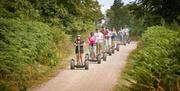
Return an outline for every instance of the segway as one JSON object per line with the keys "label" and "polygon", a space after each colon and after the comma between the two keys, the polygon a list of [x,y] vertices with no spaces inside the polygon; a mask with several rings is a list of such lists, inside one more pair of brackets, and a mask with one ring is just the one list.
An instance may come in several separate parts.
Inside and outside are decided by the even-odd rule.
{"label": "segway", "polygon": [[112,55],[113,54],[115,53],[115,46],[113,42],[112,41],[112,46],[110,47]]}
{"label": "segway", "polygon": [[[88,70],[89,68],[89,64],[88,60],[85,59],[84,63],[82,64],[83,63],[79,64],[77,60],[76,61],[73,59],[71,59],[70,64],[70,69],[72,69],[72,70],[76,68],[85,68],[85,70]],[[79,60],[80,58],[80,44],[78,44],[78,50]]]}
{"label": "segway", "polygon": [[73,59],[71,59],[71,61],[70,65],[71,63],[70,67],[72,70],[76,68],[85,68],[85,70],[88,70],[89,68],[89,62],[86,60],[85,60],[83,65],[81,64],[82,65],[78,65],[76,61]]}
{"label": "segway", "polygon": [[119,51],[120,47],[120,46],[117,42],[116,47],[116,51]]}
{"label": "segway", "polygon": [[86,54],[85,56],[85,60],[87,60],[91,62],[98,62],[96,63],[101,64],[101,55],[99,54],[98,53],[95,60],[92,59],[92,54],[88,55],[90,54]]}
{"label": "segway", "polygon": [[126,46],[126,41],[123,41],[123,45]]}
{"label": "segway", "polygon": [[119,39],[117,43],[116,49],[118,45],[119,48],[121,44],[121,41]]}
{"label": "segway", "polygon": [[131,41],[128,37],[127,42],[129,45]]}
{"label": "segway", "polygon": [[103,61],[107,61],[107,53],[105,52],[102,53],[103,56],[102,57]]}
{"label": "segway", "polygon": [[107,54],[109,54],[110,57],[112,54],[112,49],[110,45],[109,44],[109,40],[108,43],[108,47],[106,51],[107,51]]}
{"label": "segway", "polygon": [[112,44],[111,50],[112,48],[112,54],[116,53],[115,52],[115,48],[116,50],[114,41],[113,39]]}
{"label": "segway", "polygon": [[[107,60],[107,54],[104,50],[103,52],[101,49],[99,54],[102,60],[105,61]],[[101,47],[97,46],[98,49]]]}
{"label": "segway", "polygon": [[115,46],[112,46],[112,54],[116,53],[115,52]]}
{"label": "segway", "polygon": [[112,42],[112,46],[111,49],[112,47],[112,52],[114,55],[116,48],[117,40],[117,36],[115,34],[112,36],[112,40],[111,44]]}
{"label": "segway", "polygon": [[107,54],[104,50],[104,52],[102,52],[99,54],[101,59],[104,61],[108,60],[107,59]]}
{"label": "segway", "polygon": [[107,53],[110,57],[112,54],[112,49],[110,48],[107,49]]}
{"label": "segway", "polygon": [[121,37],[121,44],[125,46],[126,46],[126,42],[125,37],[123,34]]}

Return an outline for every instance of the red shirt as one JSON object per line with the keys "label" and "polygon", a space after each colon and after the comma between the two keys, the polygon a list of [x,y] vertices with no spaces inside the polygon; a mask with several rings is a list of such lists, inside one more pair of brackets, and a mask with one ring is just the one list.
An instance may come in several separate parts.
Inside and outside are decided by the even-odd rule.
{"label": "red shirt", "polygon": [[108,38],[108,31],[106,30],[101,30],[102,34],[103,32],[104,38]]}

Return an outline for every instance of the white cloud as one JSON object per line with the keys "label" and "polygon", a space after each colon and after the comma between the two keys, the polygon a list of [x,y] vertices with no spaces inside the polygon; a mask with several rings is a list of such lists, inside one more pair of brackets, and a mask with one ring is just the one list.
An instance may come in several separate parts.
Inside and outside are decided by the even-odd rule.
{"label": "white cloud", "polygon": [[110,6],[107,7],[103,6],[101,8],[102,13],[105,14],[107,9],[110,9]]}
{"label": "white cloud", "polygon": [[106,11],[106,10],[110,8],[113,4],[114,0],[98,0],[101,5],[101,10],[104,15]]}
{"label": "white cloud", "polygon": [[123,4],[127,4],[136,0],[121,0],[125,3]]}

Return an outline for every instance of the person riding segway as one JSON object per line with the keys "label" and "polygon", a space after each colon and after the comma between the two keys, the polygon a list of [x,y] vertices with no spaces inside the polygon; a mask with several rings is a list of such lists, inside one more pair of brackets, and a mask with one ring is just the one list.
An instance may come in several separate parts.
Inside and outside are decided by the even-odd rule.
{"label": "person riding segway", "polygon": [[114,52],[113,48],[112,47],[112,31],[111,31],[108,29],[107,28],[108,34],[108,54],[111,56]]}
{"label": "person riding segway", "polygon": [[120,44],[121,44],[125,46],[126,46],[125,35],[124,27],[123,29],[122,27],[119,31],[119,38]]}
{"label": "person riding segway", "polygon": [[70,67],[71,69],[80,68],[85,68],[87,71],[89,68],[89,64],[88,60],[83,61],[84,47],[84,42],[79,34],[78,36],[77,34],[77,37],[74,43],[76,56],[76,61],[73,59],[71,59]]}
{"label": "person riding segway", "polygon": [[96,36],[95,38],[93,31],[92,33],[91,31],[90,36],[88,39],[88,43],[89,45],[90,57],[89,54],[86,54],[85,59],[90,61],[97,62],[99,65],[101,62],[101,57],[98,53],[98,55],[96,55]]}
{"label": "person riding segway", "polygon": [[104,50],[103,44],[104,40],[104,37],[102,33],[97,29],[96,28],[96,33],[95,31],[94,35],[96,38],[96,48],[97,46],[96,50],[96,54],[101,56],[101,57],[105,62],[107,58],[107,55],[105,51]]}
{"label": "person riding segway", "polygon": [[115,28],[113,28],[111,34],[112,46],[111,45],[112,51],[112,53],[115,53],[116,45],[116,38],[117,34]]}
{"label": "person riding segway", "polygon": [[103,33],[104,37],[104,44],[106,53],[107,53],[111,56],[112,55],[112,51],[110,47],[111,42],[110,44],[109,40],[110,42],[109,36],[109,32],[108,28],[104,28],[100,31]]}
{"label": "person riding segway", "polygon": [[118,36],[117,32],[115,28],[113,28],[112,31],[112,37],[111,35],[112,43],[113,54],[115,50],[118,51],[119,51],[119,45],[118,40]]}
{"label": "person riding segway", "polygon": [[129,36],[130,32],[129,34],[130,31],[128,27],[127,26],[126,24],[124,28],[125,36],[125,38],[124,36],[126,43],[130,44],[130,40]]}

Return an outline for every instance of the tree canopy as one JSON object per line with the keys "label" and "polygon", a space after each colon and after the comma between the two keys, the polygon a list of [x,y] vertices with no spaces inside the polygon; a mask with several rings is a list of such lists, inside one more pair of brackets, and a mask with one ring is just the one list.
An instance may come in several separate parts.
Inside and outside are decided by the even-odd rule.
{"label": "tree canopy", "polygon": [[114,2],[110,9],[108,11],[107,9],[107,13],[106,15],[108,19],[108,24],[107,24],[110,28],[114,27],[117,29],[115,30],[120,30],[122,28],[126,25],[128,25],[129,29],[132,30],[131,33],[131,35],[136,36],[140,35],[142,33],[143,29],[143,19],[138,19],[131,13],[132,11],[130,10],[131,4],[125,5],[123,4],[122,0],[114,0]]}
{"label": "tree canopy", "polygon": [[178,0],[138,0],[133,4],[132,4],[131,8],[132,12],[136,15],[137,18],[144,18],[146,24],[152,26],[150,25],[154,25],[161,24],[162,19],[167,23],[169,24],[174,22],[178,22],[176,23],[180,24],[180,1]]}
{"label": "tree canopy", "polygon": [[[99,21],[102,17],[103,16],[100,10],[100,6],[98,2],[93,0],[7,0],[1,0],[0,3],[0,17],[7,18],[16,18],[33,20],[40,21],[47,23],[51,24],[49,25],[54,25],[62,27],[65,27],[67,31],[65,32],[71,33],[75,31],[77,31],[82,32],[86,30],[86,32],[88,28],[85,28],[83,29],[84,26],[89,26],[85,24],[89,24],[92,23]],[[74,24],[73,26],[75,28],[68,28],[66,27],[71,26],[72,23],[73,25],[76,21],[81,28],[81,30],[77,29]]]}

